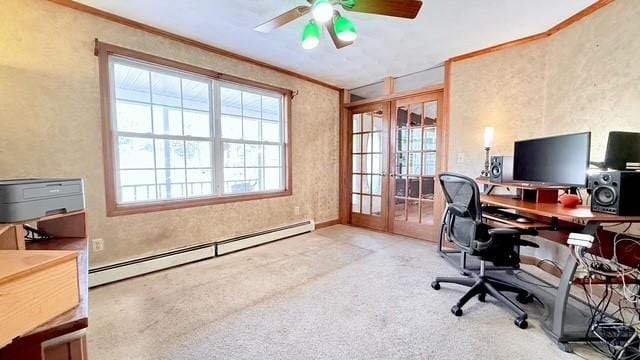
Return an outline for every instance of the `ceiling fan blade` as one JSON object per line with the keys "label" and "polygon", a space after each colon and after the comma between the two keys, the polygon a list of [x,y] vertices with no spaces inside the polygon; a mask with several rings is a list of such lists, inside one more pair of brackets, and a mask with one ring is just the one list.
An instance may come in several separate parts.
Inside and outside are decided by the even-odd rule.
{"label": "ceiling fan blade", "polygon": [[341,40],[338,38],[334,28],[334,22],[336,18],[336,16],[334,16],[332,21],[330,22],[325,23],[325,26],[331,37],[336,48],[340,49],[349,45],[353,44],[353,42],[349,41],[345,41]]}
{"label": "ceiling fan blade", "polygon": [[254,28],[254,30],[265,33],[269,32],[290,22],[296,19],[309,13],[311,6],[299,6],[278,16]]}
{"label": "ceiling fan blade", "polygon": [[346,10],[357,12],[376,14],[404,18],[413,19],[417,16],[422,5],[422,1],[416,0],[342,0],[341,3],[342,7]]}

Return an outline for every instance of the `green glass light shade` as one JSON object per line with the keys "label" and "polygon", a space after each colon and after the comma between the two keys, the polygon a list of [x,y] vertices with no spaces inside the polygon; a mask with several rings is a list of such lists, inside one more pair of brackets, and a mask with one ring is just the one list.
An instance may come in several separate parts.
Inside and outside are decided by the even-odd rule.
{"label": "green glass light shade", "polygon": [[303,32],[302,41],[302,47],[307,50],[313,49],[319,44],[321,31],[319,25],[311,20],[305,27]]}
{"label": "green glass light shade", "polygon": [[351,21],[345,17],[340,16],[335,20],[334,27],[335,32],[338,38],[343,41],[348,42],[354,41],[357,37],[357,32],[355,27]]}

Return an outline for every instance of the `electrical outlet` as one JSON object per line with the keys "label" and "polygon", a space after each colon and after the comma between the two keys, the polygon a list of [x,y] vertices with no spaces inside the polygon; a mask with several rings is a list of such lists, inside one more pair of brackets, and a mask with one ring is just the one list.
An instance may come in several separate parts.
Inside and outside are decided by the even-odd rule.
{"label": "electrical outlet", "polygon": [[294,208],[294,212],[295,216],[299,216],[300,214],[300,208],[299,206],[295,206]]}
{"label": "electrical outlet", "polygon": [[104,250],[104,241],[102,238],[92,239],[93,252],[100,252]]}
{"label": "electrical outlet", "polygon": [[464,163],[464,153],[458,153],[457,156],[457,163]]}

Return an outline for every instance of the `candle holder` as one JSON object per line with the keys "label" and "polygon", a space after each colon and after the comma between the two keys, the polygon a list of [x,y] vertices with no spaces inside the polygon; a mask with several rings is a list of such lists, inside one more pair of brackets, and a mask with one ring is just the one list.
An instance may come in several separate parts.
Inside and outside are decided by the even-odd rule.
{"label": "candle holder", "polygon": [[481,177],[490,177],[489,167],[490,165],[490,147],[485,147],[485,159],[484,168],[481,172]]}

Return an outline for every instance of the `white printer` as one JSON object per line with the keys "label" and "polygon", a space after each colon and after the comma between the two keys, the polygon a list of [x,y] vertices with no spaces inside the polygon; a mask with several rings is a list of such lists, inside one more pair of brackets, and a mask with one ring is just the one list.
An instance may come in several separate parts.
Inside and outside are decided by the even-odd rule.
{"label": "white printer", "polygon": [[0,180],[0,223],[7,223],[18,222],[42,217],[53,214],[77,211],[85,208],[83,179],[37,179],[28,179]]}

